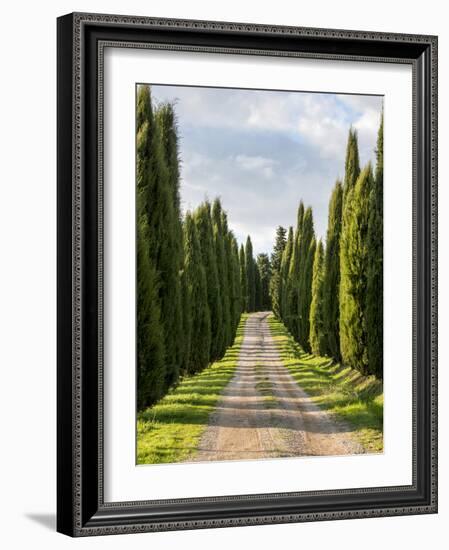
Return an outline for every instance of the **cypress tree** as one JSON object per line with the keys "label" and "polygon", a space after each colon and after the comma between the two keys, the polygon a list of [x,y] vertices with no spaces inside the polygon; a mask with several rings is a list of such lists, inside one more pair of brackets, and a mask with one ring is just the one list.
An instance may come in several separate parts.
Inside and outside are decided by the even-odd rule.
{"label": "cypress tree", "polygon": [[361,173],[354,188],[349,191],[344,203],[343,220],[340,248],[340,267],[341,271],[340,290],[340,346],[342,358],[345,365],[358,369],[363,374],[368,374],[367,334],[366,313],[365,309],[367,290],[368,244],[367,238],[371,188],[373,177],[371,167],[369,164]]}
{"label": "cypress tree", "polygon": [[299,243],[299,289],[298,326],[297,333],[299,342],[306,351],[310,351],[309,337],[310,327],[310,315],[311,293],[313,263],[316,245],[314,235],[314,230],[312,209],[309,206],[304,213]]}
{"label": "cypress tree", "polygon": [[368,243],[368,266],[367,283],[366,304],[368,360],[369,372],[375,374],[378,378],[383,378],[383,113],[378,133],[376,153],[376,170],[369,200]]}
{"label": "cypress tree", "polygon": [[222,209],[220,201],[217,197],[214,201],[212,209],[212,216],[217,263],[222,309],[222,324],[220,338],[218,339],[220,344],[220,351],[219,356],[222,357],[231,340],[232,332],[231,328],[230,307],[228,276],[227,261],[225,247],[225,240],[222,225]]}
{"label": "cypress tree", "polygon": [[189,374],[201,371],[208,365],[210,357],[210,344],[211,334],[210,315],[207,300],[207,288],[206,275],[196,228],[192,215],[188,212],[185,217],[184,228],[185,264],[184,269],[190,304],[191,331],[190,352],[187,367],[187,371]]}
{"label": "cypress tree", "polygon": [[249,234],[246,241],[245,252],[246,282],[247,296],[246,311],[251,312],[255,312],[255,302],[256,294],[255,296],[256,289],[255,284],[256,286],[254,263],[252,243]]}
{"label": "cypress tree", "polygon": [[226,347],[230,346],[233,341],[234,330],[235,310],[234,310],[236,298],[236,290],[234,287],[234,279],[232,257],[231,235],[229,231],[226,213],[222,209],[221,214],[222,231],[224,243],[227,277],[227,289],[229,300],[229,325],[228,338],[226,343]]}
{"label": "cypress tree", "polygon": [[164,338],[160,316],[160,307],[158,295],[158,286],[157,273],[149,258],[146,234],[146,222],[140,215],[137,227],[137,354],[137,410],[150,406],[163,396],[165,385]]}
{"label": "cypress tree", "polygon": [[269,258],[266,253],[260,253],[257,257],[257,269],[259,274],[261,291],[260,294],[260,311],[268,311],[271,309],[270,288],[271,270],[271,266]]}
{"label": "cypress tree", "polygon": [[287,321],[289,314],[287,308],[288,280],[288,275],[291,258],[293,251],[294,238],[293,235],[293,229],[290,225],[286,244],[284,251],[282,255],[281,266],[281,298],[280,311],[282,320],[287,326]]}
{"label": "cypress tree", "polygon": [[276,233],[275,243],[271,257],[271,273],[269,290],[270,296],[271,307],[275,316],[279,319],[281,318],[281,314],[280,309],[282,289],[281,278],[281,265],[282,255],[286,245],[286,230],[283,226],[278,226]]}
{"label": "cypress tree", "polygon": [[[178,135],[176,116],[174,110],[173,105],[169,103],[164,103],[156,110],[155,115],[161,130],[161,140],[166,162],[168,173],[168,180],[173,196],[173,202],[175,206],[175,210],[180,222],[180,171],[179,169],[180,163],[178,141]],[[179,222],[178,234],[181,235],[179,243],[180,248],[182,248],[182,226]]]}
{"label": "cypress tree", "polygon": [[147,204],[150,182],[149,178],[151,142],[149,128],[152,117],[150,89],[146,87],[139,87],[137,97],[137,118],[136,122],[137,136],[137,157],[136,162],[137,176],[137,304],[137,406],[139,410],[156,402],[165,392],[165,379],[166,375],[164,334],[161,316],[161,307],[159,295],[159,277],[152,255],[154,244],[148,227]]}
{"label": "cypress tree", "polygon": [[345,198],[347,194],[355,185],[360,173],[360,167],[357,131],[354,129],[350,128],[348,137],[345,164],[345,174],[343,190],[344,198]]}
{"label": "cypress tree", "polygon": [[341,182],[337,180],[329,202],[328,224],[326,240],[326,247],[324,257],[323,296],[323,305],[326,341],[325,352],[337,361],[340,361],[339,308],[340,262],[340,239],[342,224],[342,220],[343,188]]}
{"label": "cypress tree", "polygon": [[179,219],[174,189],[166,159],[161,125],[153,112],[151,101],[150,86],[140,86],[138,90],[137,107],[137,178],[138,200],[146,216],[149,257],[157,272],[159,279],[159,297],[164,339],[166,373],[165,390],[177,380],[182,359],[183,342],[182,337],[182,299],[180,285],[181,258],[179,252],[179,234],[177,226]]}
{"label": "cypress tree", "polygon": [[183,239],[180,204],[180,194],[179,190],[180,182],[178,141],[176,119],[172,104],[167,103],[160,106],[155,113],[155,123],[159,128],[160,144],[165,162],[165,175],[169,189],[171,206],[168,210],[165,222],[167,243],[169,247],[168,254],[164,254],[165,262],[161,267],[164,283],[164,297],[163,302],[164,314],[171,317],[165,317],[166,333],[167,342],[166,347],[170,352],[167,357],[169,368],[167,375],[167,385],[169,386],[176,382],[179,376],[180,365],[186,360],[186,343],[184,339],[182,302],[183,300],[180,279],[180,273],[184,262],[183,253]]}
{"label": "cypress tree", "polygon": [[233,327],[232,340],[234,340],[239,323],[242,311],[242,301],[241,286],[240,273],[239,254],[237,241],[231,231],[229,235],[231,246],[232,271],[234,292],[233,307],[232,306],[233,314]]}
{"label": "cypress tree", "polygon": [[312,284],[312,299],[310,309],[310,334],[309,339],[312,352],[317,355],[324,355],[326,343],[324,321],[324,305],[323,301],[324,293],[324,280],[323,275],[324,261],[324,257],[322,241],[320,240],[317,245],[314,258]]}
{"label": "cypress tree", "polygon": [[257,261],[255,259],[253,263],[254,268],[255,284],[255,311],[261,311],[262,292],[261,283],[260,273],[258,269]]}
{"label": "cypress tree", "polygon": [[293,243],[293,247],[287,281],[287,306],[288,315],[286,319],[287,326],[295,339],[299,339],[299,317],[300,313],[299,298],[299,293],[301,273],[301,247],[302,229],[304,217],[304,203],[301,201],[298,208],[297,219],[297,224]]}
{"label": "cypress tree", "polygon": [[[189,362],[191,350],[192,328],[192,319],[191,315],[192,311],[191,294],[191,290],[189,285],[188,276],[184,265],[180,275],[180,280],[182,299],[183,325],[183,333],[184,349],[183,360],[180,366],[180,375],[185,376],[189,371]],[[185,233],[183,230],[183,251],[186,247],[185,238]]]}
{"label": "cypress tree", "polygon": [[247,294],[247,281],[246,266],[245,251],[242,243],[240,247],[239,256],[240,277],[241,297],[241,310],[247,312],[248,295]]}
{"label": "cypress tree", "polygon": [[204,268],[205,267],[209,308],[211,321],[211,348],[210,352],[211,360],[214,361],[221,357],[223,350],[222,330],[223,317],[220,284],[217,265],[217,257],[211,213],[211,208],[210,203],[206,201],[199,206],[195,211],[193,215],[200,243]]}

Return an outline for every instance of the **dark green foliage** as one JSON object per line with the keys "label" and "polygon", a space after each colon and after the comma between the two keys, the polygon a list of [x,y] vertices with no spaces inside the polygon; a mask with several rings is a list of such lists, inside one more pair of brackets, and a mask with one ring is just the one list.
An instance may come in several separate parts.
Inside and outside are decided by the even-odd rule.
{"label": "dark green foliage", "polygon": [[246,307],[246,311],[251,312],[255,312],[256,288],[255,263],[254,261],[252,243],[249,235],[246,240],[245,253],[246,283],[247,297]]}
{"label": "dark green foliage", "polygon": [[254,310],[257,311],[261,311],[262,294],[260,274],[258,268],[257,263],[258,262],[254,261],[254,265],[255,287],[255,306]]}
{"label": "dark green foliage", "polygon": [[340,292],[340,346],[342,358],[345,365],[358,369],[363,374],[369,374],[367,346],[367,324],[365,307],[367,291],[367,270],[369,254],[367,237],[370,202],[370,197],[373,181],[371,166],[369,164],[361,173],[353,189],[349,191],[345,198],[340,249],[340,267],[341,271]]}
{"label": "dark green foliage", "polygon": [[304,213],[299,242],[299,296],[298,319],[298,341],[306,351],[310,351],[309,336],[311,293],[313,263],[316,245],[314,235],[314,230],[312,209],[309,206]]}
{"label": "dark green foliage", "polygon": [[164,394],[165,382],[164,339],[160,315],[160,308],[158,296],[158,290],[157,273],[150,260],[144,238],[146,229],[146,222],[140,217],[137,227],[138,232],[137,247],[137,406],[139,410],[156,402]]}
{"label": "dark green foliage", "polygon": [[246,266],[245,251],[242,243],[240,247],[239,256],[240,277],[241,299],[241,310],[247,312],[247,303],[248,299],[247,290],[247,283]]}
{"label": "dark green foliage", "polygon": [[286,229],[279,225],[276,231],[276,237],[272,255],[271,256],[271,272],[269,292],[273,312],[279,320],[281,317],[280,309],[282,289],[281,268],[282,255],[286,245]]}
{"label": "dark green foliage", "polygon": [[235,332],[235,322],[236,314],[235,310],[237,289],[235,287],[234,271],[232,251],[232,243],[231,241],[232,235],[229,231],[226,213],[222,210],[221,214],[222,222],[222,228],[226,261],[227,281],[227,288],[229,304],[229,324],[228,339],[226,342],[226,347],[230,346],[234,340]]}
{"label": "dark green foliage", "polygon": [[179,234],[182,233],[181,221],[179,216],[180,210],[180,201],[179,178],[180,174],[179,165],[180,161],[179,156],[178,146],[177,125],[175,113],[172,104],[166,103],[159,107],[155,113],[156,122],[160,126],[162,145],[165,157],[168,173],[168,179],[173,195],[173,201],[179,220]]}
{"label": "dark green foliage", "polygon": [[280,271],[281,265],[282,255],[286,245],[286,236],[287,232],[285,228],[281,226],[278,226],[276,233],[275,243],[273,248],[273,252],[271,256],[271,267],[272,271]]}
{"label": "dark green foliage", "polygon": [[220,282],[218,273],[216,248],[211,215],[211,208],[209,202],[203,202],[195,211],[193,215],[199,239],[206,276],[208,300],[211,322],[211,348],[210,352],[211,360],[215,360],[221,357],[223,349],[223,333],[222,324],[223,320]]}
{"label": "dark green foliage", "polygon": [[[180,275],[181,292],[182,296],[183,328],[184,353],[180,367],[180,376],[184,376],[188,374],[190,354],[191,352],[192,326],[192,317],[191,313],[192,309],[191,298],[191,292],[189,287],[188,274],[187,275],[184,265]],[[185,249],[184,234],[183,235],[183,250]]]}
{"label": "dark green foliage", "polygon": [[231,251],[232,279],[233,277],[233,292],[234,292],[231,303],[233,330],[233,335],[232,339],[234,340],[235,336],[240,320],[242,312],[242,298],[241,289],[240,270],[238,246],[237,242],[232,232],[229,232],[228,237],[230,241]]}
{"label": "dark green foliage", "polygon": [[260,281],[260,296],[259,311],[269,311],[271,308],[270,287],[271,271],[271,264],[268,255],[264,253],[260,253],[257,257],[256,263]]}
{"label": "dark green foliage", "polygon": [[347,194],[354,186],[360,174],[360,166],[358,146],[358,142],[357,131],[351,128],[350,127],[348,138],[345,163],[345,174],[343,190],[344,198],[345,198]]}
{"label": "dark green foliage", "polygon": [[164,160],[166,184],[169,188],[170,196],[170,204],[165,221],[165,252],[163,257],[165,261],[160,265],[160,269],[163,274],[161,287],[162,293],[162,310],[164,318],[166,337],[167,376],[167,387],[171,386],[179,378],[179,367],[186,359],[186,348],[184,340],[182,302],[183,298],[181,293],[180,274],[184,262],[183,253],[183,241],[180,204],[179,181],[179,159],[176,120],[172,104],[164,104],[158,108],[155,114],[155,122],[160,131],[160,138]]}
{"label": "dark green foliage", "polygon": [[366,318],[368,342],[368,356],[369,372],[380,378],[383,378],[383,114],[378,133],[376,156],[376,170],[369,199],[368,242],[368,273],[366,303]]}
{"label": "dark green foliage", "polygon": [[218,274],[220,289],[222,308],[222,327],[220,337],[218,340],[220,344],[219,351],[219,358],[223,355],[227,347],[231,343],[232,337],[232,328],[230,310],[230,298],[228,272],[228,266],[225,243],[226,240],[225,231],[222,225],[222,207],[219,199],[214,199],[212,210],[212,216],[216,254]]}
{"label": "dark green foliage", "polygon": [[157,401],[164,393],[166,387],[165,342],[161,317],[161,307],[159,295],[159,278],[151,253],[151,244],[146,206],[148,187],[147,173],[149,168],[150,138],[148,130],[152,116],[150,92],[148,86],[139,89],[137,109],[137,175],[137,304],[137,378],[138,382],[137,405],[139,409],[150,405]]}
{"label": "dark green foliage", "polygon": [[190,351],[187,366],[187,373],[191,374],[202,370],[208,365],[210,357],[210,336],[211,332],[209,308],[207,301],[207,287],[206,276],[199,242],[196,227],[191,214],[187,213],[185,218],[184,227],[184,236],[185,258],[184,272],[186,280],[186,284],[190,303],[190,317],[191,321],[190,342]]}
{"label": "dark green foliage", "polygon": [[[182,255],[179,206],[176,199],[179,183],[176,169],[170,165],[170,160],[175,163],[178,156],[176,140],[163,138],[164,134],[170,133],[168,121],[163,117],[153,113],[149,86],[140,86],[138,90],[137,107],[137,191],[138,209],[146,219],[148,226],[146,244],[149,257],[157,272],[161,315],[164,338],[166,377],[165,389],[177,381],[185,350],[183,339],[182,320],[182,300],[179,274],[182,268]],[[164,118],[165,126],[161,123]]]}
{"label": "dark green foliage", "polygon": [[341,182],[337,180],[329,202],[328,224],[326,240],[326,247],[324,256],[323,297],[323,303],[325,330],[326,340],[325,353],[332,357],[338,362],[340,358],[339,314],[339,300],[338,300],[340,280],[340,240],[342,220],[343,188]]}
{"label": "dark green foliage", "polygon": [[300,309],[299,302],[300,298],[299,293],[301,274],[301,249],[302,229],[304,218],[304,203],[301,201],[298,208],[297,218],[297,222],[287,280],[286,295],[286,308],[285,323],[292,334],[297,340],[299,337],[299,321]]}
{"label": "dark green foliage", "polygon": [[282,255],[280,275],[281,277],[281,295],[280,312],[282,320],[285,322],[288,315],[287,306],[288,282],[288,278],[289,268],[293,251],[294,239],[293,233],[293,229],[290,225],[286,244],[284,251]]}
{"label": "dark green foliage", "polygon": [[324,355],[326,344],[323,301],[324,293],[324,280],[323,276],[324,268],[324,255],[322,243],[320,239],[316,248],[313,266],[312,289],[312,299],[310,309],[310,332],[309,339],[312,352],[317,355]]}

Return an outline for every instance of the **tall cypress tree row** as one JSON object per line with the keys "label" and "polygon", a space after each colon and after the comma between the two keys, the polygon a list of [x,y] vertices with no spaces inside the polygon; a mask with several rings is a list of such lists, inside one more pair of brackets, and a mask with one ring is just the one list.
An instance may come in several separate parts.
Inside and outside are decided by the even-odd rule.
{"label": "tall cypress tree row", "polygon": [[343,190],[344,199],[348,193],[355,185],[360,173],[360,167],[357,131],[354,129],[350,128],[347,143],[345,165],[345,174]]}
{"label": "tall cypress tree row", "polygon": [[299,337],[299,323],[300,307],[299,302],[300,298],[299,293],[301,274],[301,247],[302,229],[304,218],[304,203],[300,201],[297,214],[297,224],[293,244],[292,254],[290,262],[287,283],[287,290],[286,294],[287,298],[286,308],[288,313],[286,317],[286,323],[289,330],[297,340]]}
{"label": "tall cypress tree row", "polygon": [[363,374],[368,374],[369,370],[368,364],[366,310],[368,252],[368,244],[367,240],[370,199],[373,178],[371,167],[369,164],[361,173],[353,189],[348,192],[344,201],[343,224],[340,247],[340,267],[341,271],[340,292],[340,346],[342,358],[345,365],[358,369]]}
{"label": "tall cypress tree row", "polygon": [[260,311],[267,311],[271,309],[270,288],[271,270],[271,266],[270,261],[268,255],[264,253],[260,253],[257,257],[257,269],[259,274],[260,280],[260,300],[259,307]]}
{"label": "tall cypress tree row", "polygon": [[323,276],[324,266],[324,255],[322,241],[319,240],[315,253],[313,266],[312,289],[312,297],[310,309],[310,332],[309,339],[312,352],[317,355],[324,355],[326,348],[326,344],[324,320],[324,304],[323,300],[324,294],[324,280]]}
{"label": "tall cypress tree row", "polygon": [[221,357],[222,351],[222,337],[223,331],[222,326],[223,318],[220,285],[217,264],[217,256],[212,221],[210,203],[206,201],[199,206],[193,214],[199,240],[201,244],[201,249],[204,267],[205,267],[209,308],[211,321],[211,348],[210,352],[211,360],[216,360]]}
{"label": "tall cypress tree row", "polygon": [[275,242],[271,259],[271,273],[269,290],[271,306],[274,314],[279,320],[281,317],[281,313],[280,309],[282,289],[281,274],[281,265],[282,255],[286,245],[286,229],[281,226],[277,226]]}
{"label": "tall cypress tree row", "polygon": [[378,377],[383,378],[383,113],[378,133],[376,153],[376,170],[369,200],[368,243],[368,252],[366,308],[368,343],[368,355],[369,371]]}
{"label": "tall cypress tree row", "polygon": [[310,351],[309,336],[311,292],[313,263],[316,245],[314,235],[314,230],[312,209],[309,206],[304,213],[299,245],[299,256],[300,260],[299,269],[299,292],[298,339],[299,342],[306,351]]}
{"label": "tall cypress tree row", "polygon": [[165,162],[167,183],[171,195],[170,200],[172,208],[168,209],[166,221],[166,237],[169,250],[164,256],[164,263],[161,267],[161,271],[164,275],[163,280],[164,284],[163,303],[164,314],[172,317],[165,317],[166,333],[166,346],[169,369],[167,373],[167,385],[169,386],[176,382],[179,376],[179,367],[184,362],[187,351],[184,339],[182,303],[183,299],[180,281],[180,273],[184,262],[183,253],[183,242],[180,203],[179,180],[179,157],[177,131],[175,114],[171,104],[163,104],[155,111],[155,121],[160,130],[160,140]]}
{"label": "tall cypress tree row", "polygon": [[343,188],[341,182],[337,180],[329,202],[328,224],[326,240],[326,247],[324,257],[323,294],[323,305],[326,343],[325,352],[337,361],[340,361],[339,308],[340,262],[340,239],[342,224]]}
{"label": "tall cypress tree row", "polygon": [[232,334],[230,312],[230,304],[227,262],[225,246],[225,239],[222,226],[222,209],[220,201],[217,197],[213,203],[212,214],[218,273],[222,306],[222,326],[220,342],[220,358],[224,353],[231,340]]}
{"label": "tall cypress tree row", "polygon": [[139,86],[137,94],[137,293],[137,352],[138,372],[137,405],[139,409],[155,404],[182,375],[201,371],[210,361],[220,359],[234,339],[242,311],[252,312],[272,309],[275,315],[282,320],[303,349],[321,355],[326,354],[363,373],[382,377],[383,331],[383,115],[380,122],[376,152],[376,169],[374,177],[370,166],[360,171],[357,130],[349,129],[346,152],[344,182],[337,181],[330,197],[326,246],[315,240],[313,213],[300,202],[295,230],[278,227],[271,262],[267,254],[259,254],[255,260],[250,235],[239,249],[219,199],[211,205],[206,201],[182,221],[180,203],[180,164],[176,116],[172,104],[153,107],[150,86]]}
{"label": "tall cypress tree row", "polygon": [[240,279],[241,295],[241,310],[247,312],[248,297],[247,284],[246,262],[244,246],[243,247],[243,243],[240,247],[239,254]]}
{"label": "tall cypress tree row", "polygon": [[184,271],[185,275],[190,304],[191,332],[190,351],[187,369],[189,374],[201,371],[208,365],[210,357],[210,347],[211,331],[210,316],[207,298],[207,288],[206,275],[195,223],[189,211],[186,215],[184,225],[184,235],[185,257]]}
{"label": "tall cypress tree row", "polygon": [[249,234],[246,241],[245,252],[245,256],[246,278],[247,282],[246,286],[247,290],[247,296],[246,311],[251,312],[255,312],[255,301],[256,297],[255,293],[256,289],[255,270],[252,244]]}
{"label": "tall cypress tree row", "polygon": [[281,275],[281,300],[280,309],[281,317],[284,323],[287,324],[288,313],[287,308],[288,280],[288,275],[293,249],[294,239],[292,226],[290,226],[288,231],[288,235],[286,245],[284,251],[282,255],[280,275]]}

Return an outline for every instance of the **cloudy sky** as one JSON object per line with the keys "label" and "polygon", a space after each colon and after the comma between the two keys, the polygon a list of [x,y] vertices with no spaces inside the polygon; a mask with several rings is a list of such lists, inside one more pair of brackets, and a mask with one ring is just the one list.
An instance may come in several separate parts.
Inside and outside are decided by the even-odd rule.
{"label": "cloudy sky", "polygon": [[189,87],[152,85],[153,101],[158,102],[175,101],[180,140],[181,172],[181,197],[183,210],[193,209],[206,198],[212,200],[218,195],[228,215],[229,224],[241,244],[250,233],[255,253],[271,253],[276,227],[294,225],[300,199],[313,208],[316,234],[323,238],[326,232],[328,200],[336,178],[343,176],[346,139],[351,125],[358,130],[360,155],[362,165],[370,160],[374,162],[374,151],[383,97],[370,96]]}

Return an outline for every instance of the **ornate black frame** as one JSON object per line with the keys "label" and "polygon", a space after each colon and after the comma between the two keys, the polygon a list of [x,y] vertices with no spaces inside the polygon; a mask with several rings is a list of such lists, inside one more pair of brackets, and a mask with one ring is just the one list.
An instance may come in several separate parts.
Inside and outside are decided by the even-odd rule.
{"label": "ornate black frame", "polygon": [[[257,25],[249,24],[165,19],[76,13],[58,18],[58,393],[58,467],[57,530],[68,535],[77,536],[305,521],[428,513],[437,512],[437,113],[437,37],[429,36]],[[413,372],[413,482],[411,486],[207,498],[115,503],[104,503],[102,471],[102,371],[102,132],[103,48],[108,45],[123,47],[146,47],[241,54],[308,57],[412,64],[413,71],[413,242]]]}

